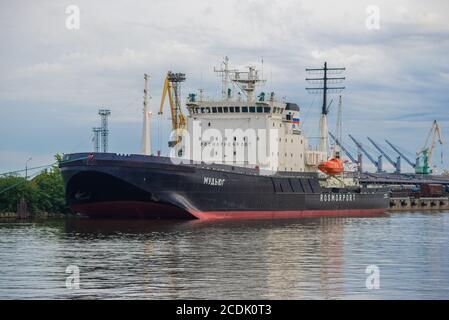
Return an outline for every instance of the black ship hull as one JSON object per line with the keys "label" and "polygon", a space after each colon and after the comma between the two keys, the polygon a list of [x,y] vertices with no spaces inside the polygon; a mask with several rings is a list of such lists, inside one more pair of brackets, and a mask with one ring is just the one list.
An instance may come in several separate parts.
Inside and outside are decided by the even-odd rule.
{"label": "black ship hull", "polygon": [[221,165],[193,164],[174,164],[170,158],[138,155],[121,155],[102,153],[79,153],[66,155],[60,165],[64,179],[67,202],[74,211],[92,217],[101,218],[112,217],[168,219],[263,218],[281,218],[365,215],[374,215],[383,214],[389,205],[388,193],[381,189],[370,189],[358,187],[326,189],[320,186],[317,174],[300,172],[269,175],[261,175],[258,170]]}

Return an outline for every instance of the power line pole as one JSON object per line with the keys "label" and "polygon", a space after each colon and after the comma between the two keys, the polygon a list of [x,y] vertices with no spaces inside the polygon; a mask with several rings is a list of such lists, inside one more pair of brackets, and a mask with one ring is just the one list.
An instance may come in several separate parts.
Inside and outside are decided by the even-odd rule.
{"label": "power line pole", "polygon": [[28,162],[32,160],[32,158],[30,157],[26,160],[25,169],[25,180],[29,179],[28,178]]}
{"label": "power line pole", "polygon": [[320,74],[316,77],[305,78],[308,82],[316,86],[310,87],[306,87],[307,92],[321,93],[322,91],[323,96],[322,107],[320,121],[320,150],[327,153],[328,151],[327,145],[328,137],[327,120],[327,116],[331,102],[328,106],[327,101],[327,97],[328,93],[336,92],[340,92],[345,89],[345,87],[333,86],[328,85],[342,82],[346,77],[329,77],[328,74],[339,74],[346,70],[342,67],[336,68],[327,68],[327,62],[325,62],[323,68],[306,68],[306,72]]}

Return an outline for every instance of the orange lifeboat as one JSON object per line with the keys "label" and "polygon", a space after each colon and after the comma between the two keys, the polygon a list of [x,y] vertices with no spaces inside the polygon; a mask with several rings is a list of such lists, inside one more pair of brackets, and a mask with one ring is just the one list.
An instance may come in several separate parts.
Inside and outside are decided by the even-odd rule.
{"label": "orange lifeboat", "polygon": [[344,170],[343,163],[340,159],[334,158],[333,158],[329,160],[320,164],[319,163],[318,169],[326,174],[331,175],[335,175],[343,172]]}

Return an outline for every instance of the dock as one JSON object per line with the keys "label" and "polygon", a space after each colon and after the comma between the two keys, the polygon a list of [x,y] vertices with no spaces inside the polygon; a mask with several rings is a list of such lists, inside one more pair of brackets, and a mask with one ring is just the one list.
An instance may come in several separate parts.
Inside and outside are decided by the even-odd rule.
{"label": "dock", "polygon": [[432,197],[421,198],[405,197],[395,197],[390,199],[390,211],[419,211],[438,210],[442,211],[449,210],[449,197],[440,197],[436,198]]}

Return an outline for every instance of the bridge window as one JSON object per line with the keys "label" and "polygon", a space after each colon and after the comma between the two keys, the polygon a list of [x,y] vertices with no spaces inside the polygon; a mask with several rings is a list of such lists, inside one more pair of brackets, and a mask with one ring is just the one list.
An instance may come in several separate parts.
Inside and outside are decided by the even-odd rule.
{"label": "bridge window", "polygon": [[228,107],[223,107],[224,113],[228,113]]}
{"label": "bridge window", "polygon": [[232,113],[234,113],[234,107],[229,107],[229,111]]}
{"label": "bridge window", "polygon": [[264,107],[264,113],[270,113],[270,107]]}
{"label": "bridge window", "polygon": [[248,108],[249,107],[246,106],[242,107],[242,112],[246,113],[247,111],[248,113]]}
{"label": "bridge window", "polygon": [[217,107],[212,107],[212,113],[217,113]]}
{"label": "bridge window", "polygon": [[257,108],[253,107],[249,107],[249,112],[251,113],[255,113],[256,110],[255,109]]}
{"label": "bridge window", "polygon": [[258,106],[257,108],[257,112],[260,113],[264,112],[263,111],[263,107]]}
{"label": "bridge window", "polygon": [[235,107],[235,112],[240,112],[240,107]]}
{"label": "bridge window", "polygon": [[223,107],[218,107],[218,111],[219,113],[223,113]]}

